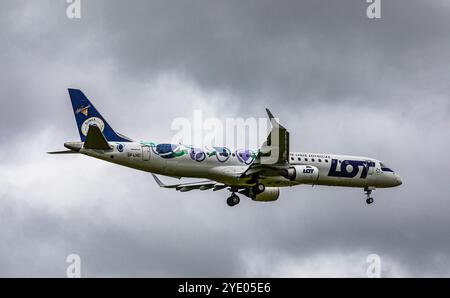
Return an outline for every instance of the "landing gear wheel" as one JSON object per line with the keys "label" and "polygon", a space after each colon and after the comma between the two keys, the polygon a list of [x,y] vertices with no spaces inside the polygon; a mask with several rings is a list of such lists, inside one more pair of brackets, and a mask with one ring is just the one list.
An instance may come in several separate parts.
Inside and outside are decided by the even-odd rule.
{"label": "landing gear wheel", "polygon": [[257,183],[255,186],[255,191],[256,189],[257,193],[261,193],[264,192],[265,188],[265,185],[261,183]]}
{"label": "landing gear wheel", "polygon": [[367,197],[366,202],[369,205],[373,203],[374,201],[374,200],[371,196],[372,191],[376,188],[372,187],[367,187],[365,188],[364,189],[365,193]]}
{"label": "landing gear wheel", "polygon": [[232,207],[240,203],[240,198],[236,195],[234,194],[230,196],[227,200],[227,205],[231,207]]}
{"label": "landing gear wheel", "polygon": [[370,205],[371,204],[375,201],[374,200],[372,197],[368,197],[370,198],[367,198],[366,203]]}

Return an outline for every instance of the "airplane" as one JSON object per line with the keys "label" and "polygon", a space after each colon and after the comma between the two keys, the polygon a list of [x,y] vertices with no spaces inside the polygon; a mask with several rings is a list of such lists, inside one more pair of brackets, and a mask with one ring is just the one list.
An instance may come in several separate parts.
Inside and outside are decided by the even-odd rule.
{"label": "airplane", "polygon": [[[363,188],[366,198],[366,203],[370,205],[375,201],[371,195],[376,188],[389,188],[401,185],[402,181],[399,175],[384,163],[377,159],[359,156],[297,152],[291,152],[289,146],[289,132],[268,109],[266,109],[271,125],[271,130],[266,140],[258,150],[239,149],[231,150],[226,147],[207,147],[201,148],[189,145],[158,143],[147,141],[135,141],[119,133],[115,132],[80,89],[68,89],[81,141],[67,142],[63,145],[69,150],[52,152],[48,154],[82,154],[123,166],[151,173],[159,187],[185,192],[196,190],[211,190],[216,191],[227,189],[232,193],[225,202],[231,207],[240,203],[239,194],[258,202],[276,201],[280,194],[280,188],[301,185],[319,185]],[[195,182],[172,184],[164,184],[156,174],[179,178],[185,177],[203,179]]]}

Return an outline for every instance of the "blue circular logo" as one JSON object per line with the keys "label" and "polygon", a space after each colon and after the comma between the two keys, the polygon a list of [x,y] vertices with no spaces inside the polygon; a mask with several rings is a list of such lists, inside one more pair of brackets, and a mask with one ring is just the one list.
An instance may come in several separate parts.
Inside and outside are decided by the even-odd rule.
{"label": "blue circular logo", "polygon": [[125,147],[123,144],[119,144],[117,145],[117,149],[119,152],[123,152]]}

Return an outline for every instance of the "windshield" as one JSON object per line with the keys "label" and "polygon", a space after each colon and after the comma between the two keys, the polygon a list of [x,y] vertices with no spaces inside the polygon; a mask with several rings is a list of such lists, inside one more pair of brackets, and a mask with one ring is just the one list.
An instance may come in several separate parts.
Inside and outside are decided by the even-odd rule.
{"label": "windshield", "polygon": [[380,162],[380,166],[382,171],[385,172],[394,172],[392,169],[382,162]]}

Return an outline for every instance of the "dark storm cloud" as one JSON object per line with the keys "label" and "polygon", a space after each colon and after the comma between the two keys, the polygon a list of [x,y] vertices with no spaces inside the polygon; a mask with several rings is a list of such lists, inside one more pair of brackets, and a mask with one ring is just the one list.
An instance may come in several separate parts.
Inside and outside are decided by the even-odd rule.
{"label": "dark storm cloud", "polygon": [[411,88],[411,84],[423,86],[418,91],[438,88],[448,90],[445,77],[448,43],[448,7],[436,2],[431,5],[422,1],[390,1],[383,3],[383,19],[378,21],[368,20],[365,15],[366,3],[362,1],[285,1],[276,3],[272,1],[205,1],[159,2],[137,1],[134,6],[124,2],[111,4],[92,14],[87,10],[88,17],[95,18],[98,12],[113,35],[109,40],[109,47],[118,60],[120,69],[138,80],[164,69],[185,72],[206,88],[229,88],[252,103],[264,96],[273,102],[280,100],[304,104],[311,101],[372,100],[379,102],[392,101],[385,89]]}
{"label": "dark storm cloud", "polygon": [[[354,101],[377,106],[394,102],[403,103],[416,93],[424,97],[435,92],[448,93],[449,89],[446,77],[447,53],[450,46],[447,36],[449,26],[448,5],[436,1],[431,4],[420,1],[390,1],[383,4],[383,19],[378,21],[368,20],[365,16],[366,3],[362,1],[322,1],[284,1],[278,4],[271,1],[171,1],[89,1],[83,4],[83,18],[79,21],[69,21],[63,13],[67,3],[42,1],[32,5],[27,1],[16,1],[10,10],[2,10],[2,31],[0,35],[7,46],[1,57],[6,72],[2,73],[4,83],[28,87],[2,89],[0,96],[9,103],[21,101],[22,105],[10,104],[9,110],[2,113],[2,122],[19,125],[23,122],[38,121],[40,115],[34,111],[58,104],[63,108],[63,100],[55,100],[67,95],[59,88],[44,88],[66,77],[66,85],[79,84],[88,87],[82,76],[108,65],[111,79],[121,80],[122,76],[141,84],[150,78],[167,71],[185,74],[204,88],[227,90],[240,97],[244,105],[263,101],[273,104],[281,100],[300,108],[307,104],[323,101]],[[43,102],[37,95],[56,99]],[[28,111],[19,110],[26,102]],[[62,123],[62,115],[53,115]],[[28,121],[19,121],[20,117],[26,117]]]}
{"label": "dark storm cloud", "polygon": [[[2,43],[0,82],[0,153],[7,158],[0,163],[1,233],[5,240],[0,247],[0,276],[60,276],[65,274],[65,257],[72,252],[81,254],[83,273],[88,276],[182,276],[303,275],[364,276],[365,257],[370,253],[379,253],[385,274],[389,276],[448,276],[450,238],[447,234],[450,190],[447,182],[450,163],[446,158],[450,145],[446,137],[449,124],[449,5],[442,1],[382,1],[382,20],[369,20],[365,17],[366,1],[82,1],[82,20],[68,20],[65,15],[66,1],[2,1],[0,39]],[[236,209],[224,208],[225,193],[174,193],[157,189],[147,174],[119,168],[82,157],[43,157],[43,151],[60,148],[62,141],[78,138],[66,91],[67,87],[81,87],[114,126],[132,136],[170,140],[170,120],[178,116],[189,116],[191,110],[202,107],[217,116],[261,116],[265,105],[272,106],[291,132],[293,150],[318,151],[367,155],[387,160],[403,177],[405,184],[399,189],[375,191],[376,205],[366,208],[361,190],[326,188],[283,189],[281,200],[274,204],[260,204],[244,201]]]}

